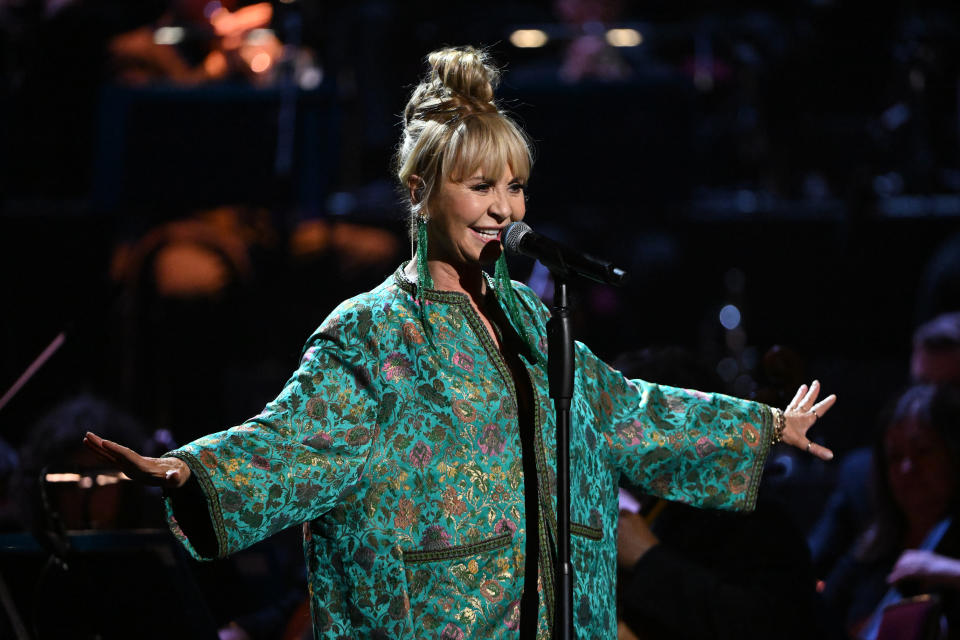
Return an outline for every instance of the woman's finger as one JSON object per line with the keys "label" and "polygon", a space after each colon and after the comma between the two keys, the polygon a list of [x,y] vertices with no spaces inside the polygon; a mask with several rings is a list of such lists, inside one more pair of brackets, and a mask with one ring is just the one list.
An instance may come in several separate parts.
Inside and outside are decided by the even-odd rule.
{"label": "woman's finger", "polygon": [[798,406],[801,408],[810,407],[815,402],[820,390],[820,385],[819,381],[815,380],[811,384],[806,394]]}
{"label": "woman's finger", "polygon": [[831,394],[831,395],[817,403],[811,408],[811,412],[815,413],[818,418],[823,416],[834,404],[836,401],[836,394]]}
{"label": "woman's finger", "polygon": [[131,449],[112,441],[106,440],[102,440],[102,445],[104,449],[113,454],[119,459],[123,460],[132,465],[138,468],[144,468],[146,460],[140,455]]}
{"label": "woman's finger", "polygon": [[792,410],[797,407],[800,400],[807,391],[806,385],[801,385],[798,389],[794,397],[791,401],[786,407],[785,412]]}
{"label": "woman's finger", "polygon": [[829,449],[812,441],[808,441],[805,450],[809,453],[825,461],[832,460],[835,454]]}
{"label": "woman's finger", "polygon": [[172,477],[167,476],[164,465],[158,464],[155,459],[142,456],[132,449],[109,440],[101,440],[101,446],[109,453],[117,458],[116,465],[130,477],[151,484],[167,484],[180,486],[179,473]]}
{"label": "woman's finger", "polygon": [[99,457],[123,473],[130,479],[147,484],[158,486],[165,486],[174,488],[181,487],[190,478],[191,473],[188,466],[181,461],[174,459],[160,459],[143,456],[131,449],[118,443],[101,438],[95,434],[88,432],[83,441],[85,445]]}
{"label": "woman's finger", "polygon": [[94,453],[100,460],[102,462],[106,463],[112,467],[116,468],[120,466],[120,462],[114,457],[102,449],[91,444],[87,444],[88,441],[84,441],[84,443],[88,449]]}
{"label": "woman's finger", "polygon": [[105,450],[102,445],[103,440],[89,431],[83,438],[83,444],[91,451],[103,460],[113,465],[119,464],[119,462],[113,454]]}

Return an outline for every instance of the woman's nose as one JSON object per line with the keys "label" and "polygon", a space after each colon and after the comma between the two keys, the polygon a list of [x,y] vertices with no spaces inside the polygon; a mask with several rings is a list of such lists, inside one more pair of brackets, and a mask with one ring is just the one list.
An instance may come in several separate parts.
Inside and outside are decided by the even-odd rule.
{"label": "woman's nose", "polygon": [[508,197],[507,194],[498,190],[495,198],[488,210],[491,216],[500,222],[511,217],[512,213],[512,206]]}

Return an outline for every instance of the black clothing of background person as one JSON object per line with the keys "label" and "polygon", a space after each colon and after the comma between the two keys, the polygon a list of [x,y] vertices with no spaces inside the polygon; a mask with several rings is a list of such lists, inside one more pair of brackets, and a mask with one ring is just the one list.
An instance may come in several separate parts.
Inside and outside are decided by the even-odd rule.
{"label": "black clothing of background person", "polygon": [[668,504],[651,527],[661,542],[649,550],[623,578],[621,596],[621,617],[642,640],[652,639],[805,639],[834,636],[820,632],[815,589],[815,579],[805,541],[790,519],[777,503],[761,494],[756,510],[746,514],[710,512],[672,503]]}

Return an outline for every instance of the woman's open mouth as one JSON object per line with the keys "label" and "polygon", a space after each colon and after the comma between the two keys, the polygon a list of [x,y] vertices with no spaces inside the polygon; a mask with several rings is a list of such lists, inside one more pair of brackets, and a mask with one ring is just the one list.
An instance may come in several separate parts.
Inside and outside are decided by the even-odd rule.
{"label": "woman's open mouth", "polygon": [[479,229],[470,227],[470,230],[477,238],[484,242],[488,242],[500,239],[501,228],[485,229]]}

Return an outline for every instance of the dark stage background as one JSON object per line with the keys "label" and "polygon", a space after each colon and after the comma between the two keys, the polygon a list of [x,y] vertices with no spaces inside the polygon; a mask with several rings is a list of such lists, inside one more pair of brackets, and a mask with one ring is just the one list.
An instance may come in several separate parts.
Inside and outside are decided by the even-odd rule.
{"label": "dark stage background", "polygon": [[[681,346],[715,378],[717,389],[745,397],[777,400],[790,385],[816,378],[841,401],[815,434],[840,454],[869,442],[880,408],[908,381],[911,334],[917,325],[941,312],[960,310],[960,12],[952,1],[887,3],[832,0],[715,3],[550,1],[469,3],[385,2],[123,2],[107,0],[1,0],[0,5],[0,191],[0,391],[5,391],[61,331],[67,342],[0,412],[0,437],[25,461],[41,449],[67,471],[82,463],[69,448],[51,453],[38,444],[42,416],[78,395],[127,413],[155,449],[237,423],[260,410],[295,368],[302,342],[337,302],[382,281],[409,253],[402,205],[388,169],[406,96],[423,70],[423,55],[442,44],[487,44],[505,71],[499,97],[535,140],[537,158],[530,186],[527,219],[534,228],[627,266],[633,279],[622,289],[577,285],[577,336],[610,362],[624,352],[659,346]],[[809,527],[833,481],[832,468],[807,461],[794,486],[801,526]],[[22,539],[16,575],[4,575],[24,608],[33,585],[29,537]],[[7,531],[23,531],[24,518],[12,462],[5,469]],[[520,259],[512,263],[514,278],[543,283],[540,270]],[[237,617],[223,604],[210,604],[212,625]],[[66,528],[112,528],[87,513]]]}

